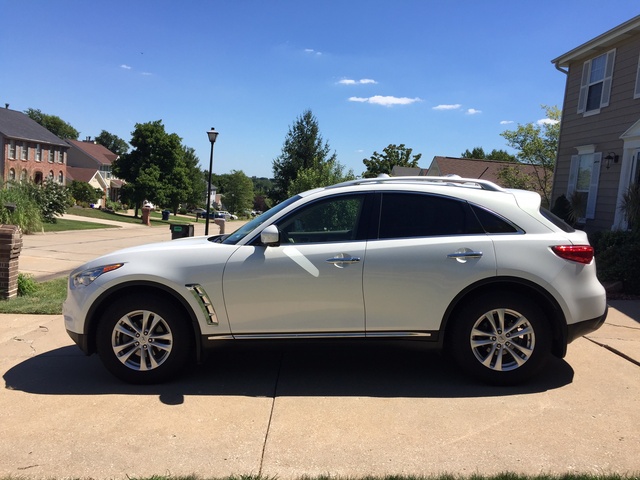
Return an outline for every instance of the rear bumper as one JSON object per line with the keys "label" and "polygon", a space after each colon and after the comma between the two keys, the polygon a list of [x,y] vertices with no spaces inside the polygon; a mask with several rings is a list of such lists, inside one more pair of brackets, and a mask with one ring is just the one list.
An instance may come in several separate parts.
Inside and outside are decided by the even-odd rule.
{"label": "rear bumper", "polygon": [[600,328],[604,323],[606,319],[608,312],[608,305],[607,305],[603,314],[599,317],[593,319],[587,320],[574,324],[568,325],[567,336],[567,344],[584,335],[594,331]]}

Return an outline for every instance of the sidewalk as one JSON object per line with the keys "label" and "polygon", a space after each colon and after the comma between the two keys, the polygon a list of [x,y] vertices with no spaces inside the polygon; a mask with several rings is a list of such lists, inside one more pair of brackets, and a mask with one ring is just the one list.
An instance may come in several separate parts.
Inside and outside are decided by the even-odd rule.
{"label": "sidewalk", "polygon": [[[23,245],[19,260],[19,272],[31,275],[37,280],[44,281],[67,275],[74,269],[87,261],[119,249],[146,244],[172,240],[170,226],[148,226],[141,224],[134,224],[69,215],[63,215],[65,219],[77,220],[111,225],[114,227],[91,230],[55,232],[30,235],[23,235]],[[204,235],[205,219],[201,219],[193,223],[195,236]],[[225,233],[230,233],[245,223],[244,221],[232,221],[225,224]],[[209,235],[215,235],[220,232],[220,227],[210,220]],[[189,221],[188,217],[176,217],[180,222]]]}

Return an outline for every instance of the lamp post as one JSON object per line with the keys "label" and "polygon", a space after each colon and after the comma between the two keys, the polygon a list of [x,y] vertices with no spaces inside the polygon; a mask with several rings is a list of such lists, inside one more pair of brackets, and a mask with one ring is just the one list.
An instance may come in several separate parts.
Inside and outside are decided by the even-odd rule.
{"label": "lamp post", "polygon": [[208,137],[211,144],[208,185],[207,205],[206,212],[205,235],[209,235],[210,208],[211,206],[211,198],[212,176],[213,156],[214,144],[218,136],[218,132],[212,127],[210,131],[207,132]]}

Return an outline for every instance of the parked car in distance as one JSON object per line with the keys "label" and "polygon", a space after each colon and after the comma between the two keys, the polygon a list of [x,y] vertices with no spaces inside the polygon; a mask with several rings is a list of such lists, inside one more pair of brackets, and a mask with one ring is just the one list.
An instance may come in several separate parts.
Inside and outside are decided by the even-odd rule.
{"label": "parked car in distance", "polygon": [[63,311],[66,331],[87,355],[97,352],[106,368],[117,377],[131,383],[158,383],[174,377],[204,351],[225,341],[331,339],[395,339],[420,340],[449,352],[460,368],[472,377],[494,384],[509,385],[525,381],[540,372],[550,354],[563,358],[571,341],[601,326],[607,315],[605,290],[597,280],[594,253],[584,232],[575,230],[542,207],[538,193],[504,189],[488,181],[442,177],[365,178],[302,193],[281,203],[227,235],[185,238],[113,252],[89,262],[72,272]]}

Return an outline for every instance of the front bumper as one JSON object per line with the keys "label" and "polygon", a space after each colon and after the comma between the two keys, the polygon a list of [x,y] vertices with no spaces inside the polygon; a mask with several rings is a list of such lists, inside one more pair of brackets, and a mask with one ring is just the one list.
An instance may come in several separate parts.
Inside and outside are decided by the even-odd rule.
{"label": "front bumper", "polygon": [[67,329],[67,333],[74,342],[86,355],[90,355],[88,344],[88,336],[84,334],[79,334],[75,332],[71,331]]}

